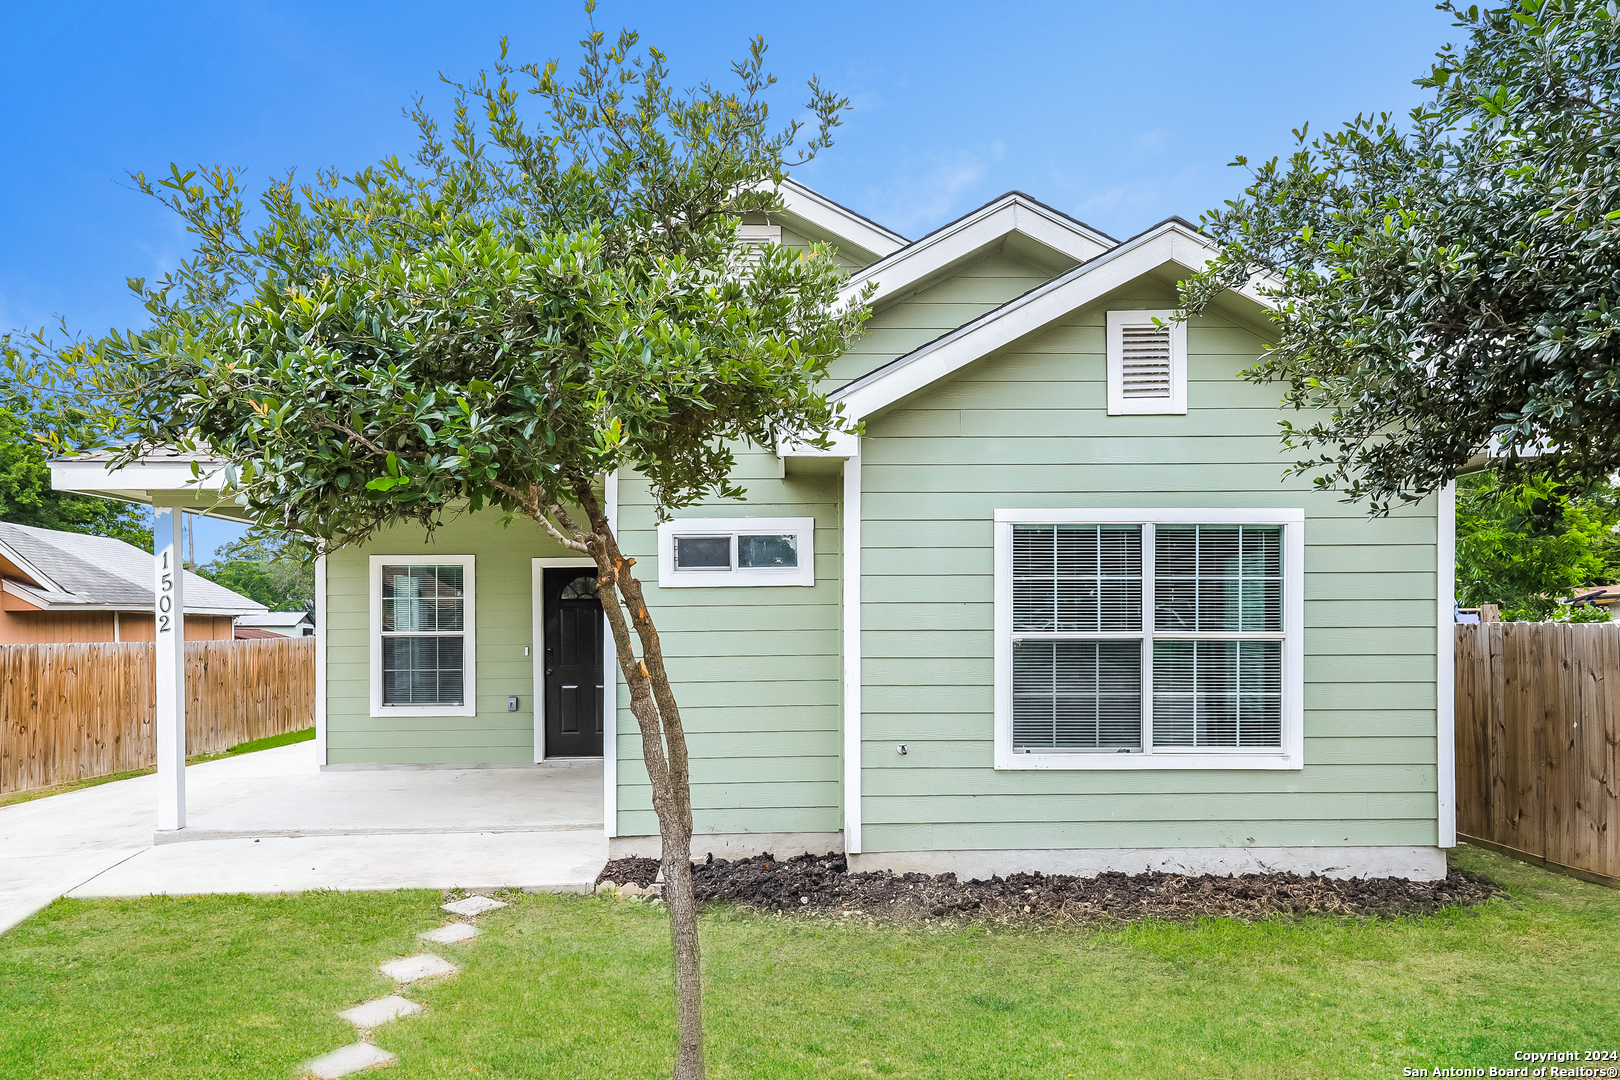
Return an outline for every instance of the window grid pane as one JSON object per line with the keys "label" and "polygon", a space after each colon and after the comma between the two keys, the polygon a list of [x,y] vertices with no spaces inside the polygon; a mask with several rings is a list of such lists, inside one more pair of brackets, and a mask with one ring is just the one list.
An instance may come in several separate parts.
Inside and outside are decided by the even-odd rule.
{"label": "window grid pane", "polygon": [[458,636],[385,636],[382,641],[382,667],[383,705],[464,705],[463,637]]}
{"label": "window grid pane", "polygon": [[1079,525],[1033,526],[1020,525],[1013,528],[1013,630],[1025,632],[1125,632],[1141,630],[1142,580],[1141,527],[1137,525]]}
{"label": "window grid pane", "polygon": [[1013,646],[1013,741],[1015,750],[1139,750],[1141,746],[1141,645],[1137,640],[1118,641],[1017,641]]}
{"label": "window grid pane", "polygon": [[464,596],[463,591],[464,569],[461,565],[415,565],[411,566],[383,566],[382,571],[382,629],[387,632],[463,631]]}
{"label": "window grid pane", "polygon": [[1153,740],[1155,746],[1189,748],[1281,748],[1282,642],[1274,641],[1160,640],[1153,644]]}
{"label": "window grid pane", "polygon": [[1160,525],[1155,532],[1155,629],[1162,631],[1240,631],[1281,632],[1282,628],[1282,526],[1192,525]]}

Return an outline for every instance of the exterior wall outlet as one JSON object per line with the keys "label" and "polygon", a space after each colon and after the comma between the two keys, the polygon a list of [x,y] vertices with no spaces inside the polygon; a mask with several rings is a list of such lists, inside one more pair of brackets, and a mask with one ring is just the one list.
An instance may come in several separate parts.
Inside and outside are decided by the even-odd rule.
{"label": "exterior wall outlet", "polygon": [[515,712],[519,711],[519,696],[509,696],[507,703],[507,712]]}

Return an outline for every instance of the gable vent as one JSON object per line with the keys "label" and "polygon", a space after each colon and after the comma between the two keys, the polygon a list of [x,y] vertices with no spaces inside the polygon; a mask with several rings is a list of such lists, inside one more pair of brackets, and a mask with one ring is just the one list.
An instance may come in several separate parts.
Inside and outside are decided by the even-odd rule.
{"label": "gable vent", "polygon": [[764,247],[771,244],[780,244],[782,239],[782,230],[780,225],[758,225],[740,224],[737,233],[737,260],[742,266],[750,268],[757,266],[760,261]]}
{"label": "gable vent", "polygon": [[1107,405],[1109,415],[1184,414],[1187,410],[1187,322],[1175,320],[1175,310],[1117,310],[1107,312]]}
{"label": "gable vent", "polygon": [[1126,399],[1169,399],[1172,395],[1171,335],[1169,326],[1135,325],[1122,327],[1122,393]]}

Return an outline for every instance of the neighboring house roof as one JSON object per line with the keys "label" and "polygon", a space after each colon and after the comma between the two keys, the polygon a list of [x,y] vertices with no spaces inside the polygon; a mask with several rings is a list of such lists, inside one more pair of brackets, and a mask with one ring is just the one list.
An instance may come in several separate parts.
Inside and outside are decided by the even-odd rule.
{"label": "neighboring house roof", "polygon": [[238,622],[238,626],[266,627],[275,626],[290,627],[305,623],[313,625],[314,621],[313,613],[306,610],[296,611],[267,611],[263,613],[241,617]]}
{"label": "neighboring house roof", "polygon": [[[1062,318],[1082,306],[1168,263],[1194,272],[1207,264],[1220,249],[1183,219],[1171,218],[943,335],[846,384],[829,396],[844,404],[846,418],[858,421],[957,371],[976,360]],[[1270,304],[1252,285],[1240,293],[1261,309]]]}
{"label": "neighboring house roof", "polygon": [[868,303],[876,308],[895,299],[909,288],[920,287],[970,259],[997,247],[1033,262],[1056,263],[1049,268],[1054,272],[1065,270],[1118,246],[1118,241],[1022,193],[1013,190],[900,249],[852,276],[841,292],[841,299],[852,300],[868,283],[877,286]]}
{"label": "neighboring house roof", "polygon": [[[151,611],[154,605],[153,556],[121,540],[0,522],[0,559],[7,563],[2,589],[29,606],[48,611]],[[186,570],[183,583],[186,613],[239,616],[264,613],[265,606]]]}
{"label": "neighboring house roof", "polygon": [[238,640],[277,639],[285,639],[285,635],[272,631],[249,626],[239,625],[234,628],[234,638]]}

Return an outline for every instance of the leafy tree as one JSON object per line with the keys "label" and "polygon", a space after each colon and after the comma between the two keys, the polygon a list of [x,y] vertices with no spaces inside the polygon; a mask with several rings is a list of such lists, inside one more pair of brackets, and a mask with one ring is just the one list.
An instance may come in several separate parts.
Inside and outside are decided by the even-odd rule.
{"label": "leafy tree", "polygon": [[771,128],[761,40],[734,69],[737,88],[671,89],[666,58],[625,30],[614,42],[593,31],[574,79],[561,79],[556,63],[514,69],[503,50],[494,70],[456,88],[455,118],[448,143],[420,103],[412,113],[421,131],[414,167],[391,158],[353,175],[272,183],[251,222],[239,176],[224,169],[134,179],[179,214],[197,240],[193,255],[159,283],[131,282],[152,316],[147,330],[14,354],[15,377],[76,394],[61,431],[74,446],[116,446],[125,461],[157,446],[205,446],[232,464],[239,495],[263,525],[333,546],[358,543],[390,525],[439,526],[448,515],[494,507],[508,520],[525,517],[563,546],[591,556],[643,750],[659,825],[675,962],[678,1027],[675,1077],[702,1076],[700,963],[690,861],[692,821],[687,753],[680,712],[642,585],[606,519],[598,478],[620,469],[646,478],[660,515],[706,496],[742,497],[730,476],[739,442],[772,446],[782,431],[825,440],[841,421],[816,384],[861,328],[867,309],[837,300],[842,275],[829,250],[768,248],[751,268],[736,247],[741,216],[778,210],[785,171],[827,146],[847,102],[810,83],[808,110],[817,127],[802,144],[799,122]]}
{"label": "leafy tree", "polygon": [[313,560],[316,552],[313,544],[299,536],[279,537],[251,533],[220,549],[212,561],[195,569],[201,576],[265,605],[272,611],[311,610],[314,600]]}
{"label": "leafy tree", "polygon": [[52,490],[45,445],[36,437],[27,419],[12,409],[0,408],[0,520],[47,529],[112,537],[150,551],[153,537],[146,513],[141,508],[92,496]]}
{"label": "leafy tree", "polygon": [[1566,601],[1580,587],[1613,583],[1620,571],[1620,491],[1608,481],[1579,486],[1533,476],[1522,483],[1507,482],[1496,472],[1486,472],[1463,477],[1457,485],[1457,585],[1459,602],[1466,607],[1490,602],[1501,606],[1504,619],[1525,620],[1608,618],[1607,612],[1572,608]]}
{"label": "leafy tree", "polygon": [[1620,148],[1620,18],[1606,0],[1519,0],[1501,7],[1463,7],[1442,3],[1468,37],[1464,48],[1445,47],[1420,85],[1434,92],[1403,124],[1386,115],[1364,116],[1314,139],[1302,128],[1292,157],[1254,167],[1245,193],[1204,219],[1204,228],[1224,246],[1214,263],[1183,284],[1183,305],[1197,311],[1223,287],[1253,280],[1276,299],[1277,342],[1250,374],[1253,379],[1286,382],[1285,403],[1320,412],[1297,425],[1285,424],[1285,440],[1308,455],[1298,469],[1382,508],[1419,497],[1456,476],[1465,464],[1495,445],[1512,475],[1599,478],[1620,470]]}

